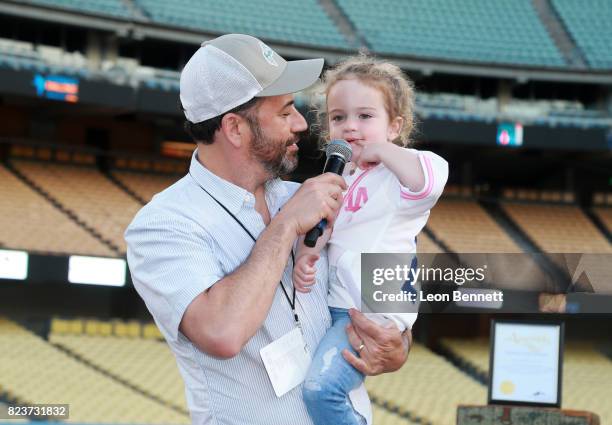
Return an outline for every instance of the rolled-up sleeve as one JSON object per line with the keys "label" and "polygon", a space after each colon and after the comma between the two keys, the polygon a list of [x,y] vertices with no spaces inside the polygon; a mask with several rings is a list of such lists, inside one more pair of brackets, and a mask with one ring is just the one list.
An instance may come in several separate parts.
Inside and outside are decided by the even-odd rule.
{"label": "rolled-up sleeve", "polygon": [[212,241],[208,235],[194,223],[181,218],[158,215],[138,215],[125,232],[125,237],[127,244],[127,258],[134,287],[145,302],[166,339],[175,341],[178,337],[179,326],[185,311],[193,299],[223,277],[221,265],[216,258]]}

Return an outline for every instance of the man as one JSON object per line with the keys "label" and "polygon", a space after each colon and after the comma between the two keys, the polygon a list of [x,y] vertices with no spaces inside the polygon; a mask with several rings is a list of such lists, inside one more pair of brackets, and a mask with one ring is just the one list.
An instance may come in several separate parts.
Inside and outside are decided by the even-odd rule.
{"label": "man", "polygon": [[[324,218],[332,222],[340,206],[346,185],[341,177],[330,173],[307,180],[302,186],[280,180],[278,176],[292,171],[296,167],[298,134],[307,129],[306,121],[294,106],[292,93],[308,87],[317,80],[323,65],[323,59],[287,62],[258,39],[244,35],[230,34],[207,42],[193,55],[181,74],[180,99],[187,119],[186,128],[197,143],[188,175],[158,195],[139,212],[126,231],[129,264],[134,284],[174,353],[186,386],[186,397],[194,424],[311,424],[302,400],[300,385],[279,391],[277,379],[286,379],[280,361],[263,364],[261,350],[273,348],[278,355],[280,337],[296,337],[313,353],[330,322],[326,301],[327,265],[324,259],[318,263],[318,283],[309,294],[295,294],[291,281],[292,251],[295,240]],[[401,335],[397,329],[382,329],[355,311],[348,335],[359,356],[344,352],[346,359],[362,372],[372,375],[399,369],[406,359],[411,337],[409,333]],[[369,402],[363,410],[358,391],[355,395],[356,407],[369,417]],[[295,370],[289,358],[289,370]]]}

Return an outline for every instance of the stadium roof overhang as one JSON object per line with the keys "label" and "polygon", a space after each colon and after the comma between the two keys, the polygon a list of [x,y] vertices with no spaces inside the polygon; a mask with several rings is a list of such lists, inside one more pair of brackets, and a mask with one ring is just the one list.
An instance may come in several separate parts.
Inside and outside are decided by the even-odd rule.
{"label": "stadium roof overhang", "polygon": [[[121,37],[139,40],[148,38],[197,45],[205,40],[217,37],[218,33],[199,31],[157,24],[145,18],[140,19],[136,18],[130,20],[84,13],[40,5],[36,5],[14,0],[3,0],[0,4],[0,13],[34,19],[54,22],[93,29],[112,32]],[[571,68],[561,69],[478,63],[464,63],[442,60],[433,60],[413,57],[378,54],[379,57],[391,60],[406,70],[431,75],[435,73],[512,79],[522,83],[533,80],[538,81],[570,82],[587,84],[612,85],[612,71],[597,71]],[[353,50],[331,49],[266,40],[281,55],[294,58],[308,58],[323,57],[328,64],[333,64],[345,56],[357,53]]]}
{"label": "stadium roof overhang", "polygon": [[10,15],[39,20],[87,28],[114,32],[121,36],[129,36],[130,30],[133,26],[133,21],[115,19],[104,16],[80,13],[73,11],[40,5],[36,5],[22,2],[3,0],[0,4],[0,13]]}

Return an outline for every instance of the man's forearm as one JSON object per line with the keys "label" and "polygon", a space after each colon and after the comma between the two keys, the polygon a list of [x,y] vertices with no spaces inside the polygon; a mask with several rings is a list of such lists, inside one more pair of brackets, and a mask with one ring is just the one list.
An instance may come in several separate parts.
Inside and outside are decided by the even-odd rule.
{"label": "man's forearm", "polygon": [[295,238],[295,233],[291,233],[282,222],[272,224],[263,232],[246,262],[233,273],[221,281],[224,285],[215,285],[209,292],[214,303],[219,309],[219,324],[234,326],[232,332],[240,336],[243,345],[248,341],[262,324],[269,312],[275,292],[287,263]]}
{"label": "man's forearm", "polygon": [[269,311],[296,236],[294,231],[283,220],[273,220],[260,236],[247,260],[233,272],[214,284],[210,289],[200,294],[188,308],[180,328],[201,350],[220,357],[231,357],[239,352],[261,326]]}

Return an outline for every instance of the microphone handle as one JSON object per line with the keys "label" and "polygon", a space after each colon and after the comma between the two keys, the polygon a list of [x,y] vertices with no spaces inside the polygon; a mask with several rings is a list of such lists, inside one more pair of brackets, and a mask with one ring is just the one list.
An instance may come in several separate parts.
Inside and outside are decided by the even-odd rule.
{"label": "microphone handle", "polygon": [[[328,157],[324,167],[323,173],[330,172],[340,175],[342,175],[346,162],[343,156],[335,155],[333,154]],[[327,224],[327,220],[323,219],[313,228],[307,232],[306,237],[305,235],[304,243],[306,246],[311,248],[315,246],[318,238],[322,235],[325,229]]]}

